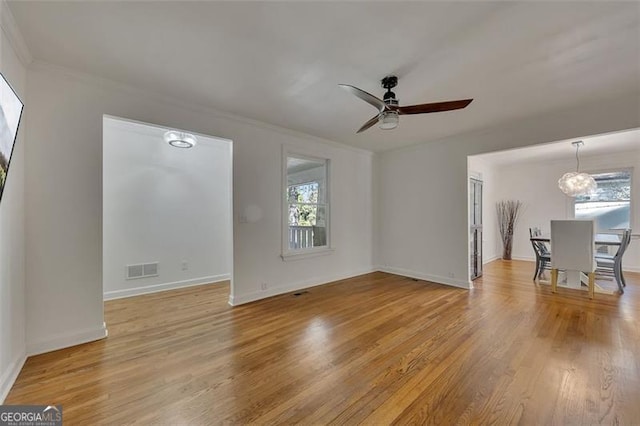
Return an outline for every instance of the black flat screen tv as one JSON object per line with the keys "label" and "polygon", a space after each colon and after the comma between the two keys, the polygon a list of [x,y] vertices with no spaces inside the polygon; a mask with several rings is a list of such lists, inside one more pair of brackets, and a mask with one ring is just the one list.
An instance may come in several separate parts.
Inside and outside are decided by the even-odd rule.
{"label": "black flat screen tv", "polygon": [[11,160],[12,154],[23,109],[23,104],[7,81],[4,76],[0,72],[0,171],[0,203],[3,195]]}

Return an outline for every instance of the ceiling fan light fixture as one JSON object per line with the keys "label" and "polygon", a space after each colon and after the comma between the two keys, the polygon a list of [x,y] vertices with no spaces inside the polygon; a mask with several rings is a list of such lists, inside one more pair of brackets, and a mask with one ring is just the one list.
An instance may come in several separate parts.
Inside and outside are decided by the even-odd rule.
{"label": "ceiling fan light fixture", "polygon": [[379,115],[378,121],[380,129],[387,130],[395,129],[398,125],[399,121],[399,117],[397,111],[385,111]]}
{"label": "ceiling fan light fixture", "polygon": [[188,133],[177,131],[170,130],[172,131],[167,131],[164,135],[164,140],[170,145],[177,148],[190,148],[194,147],[197,143],[197,138],[193,135]]}

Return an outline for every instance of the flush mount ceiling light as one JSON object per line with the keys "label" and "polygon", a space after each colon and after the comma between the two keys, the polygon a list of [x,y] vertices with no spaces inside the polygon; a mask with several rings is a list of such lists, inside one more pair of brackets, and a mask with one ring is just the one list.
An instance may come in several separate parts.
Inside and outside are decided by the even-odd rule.
{"label": "flush mount ceiling light", "polygon": [[578,152],[580,147],[585,144],[581,141],[576,141],[571,144],[576,147],[576,157],[577,165],[576,172],[569,172],[564,174],[558,181],[558,185],[561,191],[570,197],[574,197],[591,194],[597,190],[597,184],[593,177],[586,173],[581,173],[579,170],[579,156]]}
{"label": "flush mount ceiling light", "polygon": [[177,131],[167,131],[164,135],[164,140],[169,144],[174,147],[181,148],[191,148],[195,146],[197,142],[197,140],[195,136],[191,134],[183,132]]}

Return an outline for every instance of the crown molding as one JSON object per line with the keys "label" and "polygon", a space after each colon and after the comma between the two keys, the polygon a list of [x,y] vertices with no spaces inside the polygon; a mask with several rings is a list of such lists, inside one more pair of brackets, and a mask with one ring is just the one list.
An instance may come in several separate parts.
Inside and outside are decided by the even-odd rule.
{"label": "crown molding", "polygon": [[[93,86],[97,86],[132,96],[145,98],[151,101],[167,104],[175,107],[224,119],[289,136],[330,146],[366,155],[373,156],[375,152],[346,144],[326,139],[295,130],[259,121],[216,109],[212,107],[188,101],[167,95],[111,80],[96,75],[75,70],[70,68],[35,59],[30,63],[29,70],[55,74]],[[220,135],[223,139],[226,135]]]}
{"label": "crown molding", "polygon": [[8,5],[6,0],[0,0],[0,26],[8,41],[18,57],[25,67],[28,67],[33,61],[33,57],[13,15]]}
{"label": "crown molding", "polygon": [[[630,168],[637,163],[637,158],[640,154],[640,147],[635,149],[626,149],[619,151],[587,155],[580,155],[581,171],[584,167],[583,160],[589,160],[596,164],[595,168],[591,168],[588,172],[597,172],[598,168],[598,161],[604,158],[609,159],[613,157],[618,157],[616,162],[622,166],[615,168],[621,170]],[[572,155],[561,158],[539,158],[510,161],[507,163],[498,163],[496,164],[485,161],[485,163],[498,170],[515,167],[538,164],[544,163],[545,166],[550,166],[565,165],[570,162],[575,168],[575,150]],[[565,141],[560,141],[556,142],[552,142],[553,144],[560,143],[568,143]],[[516,149],[528,148],[532,146],[522,147]],[[480,157],[485,154],[477,154]],[[543,146],[548,144],[539,144]]]}

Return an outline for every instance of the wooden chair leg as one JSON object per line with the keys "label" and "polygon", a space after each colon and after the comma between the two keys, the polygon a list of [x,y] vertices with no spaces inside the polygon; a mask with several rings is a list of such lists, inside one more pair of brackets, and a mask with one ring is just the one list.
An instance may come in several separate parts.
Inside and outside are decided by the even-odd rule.
{"label": "wooden chair leg", "polygon": [[551,271],[551,285],[552,293],[557,293],[558,270],[559,269],[553,268]]}
{"label": "wooden chair leg", "polygon": [[589,298],[592,299],[594,298],[595,286],[595,273],[591,271],[588,275],[588,284]]}

